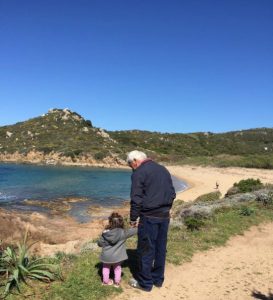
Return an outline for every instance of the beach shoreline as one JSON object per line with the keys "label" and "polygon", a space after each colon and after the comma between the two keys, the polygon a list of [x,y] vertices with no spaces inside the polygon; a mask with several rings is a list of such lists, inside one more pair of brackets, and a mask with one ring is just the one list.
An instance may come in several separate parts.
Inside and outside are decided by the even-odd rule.
{"label": "beach shoreline", "polygon": [[[106,224],[107,220],[105,216],[83,224],[79,223],[72,217],[62,213],[50,215],[34,212],[27,212],[23,213],[19,212],[0,209],[0,224],[3,235],[2,239],[7,243],[18,241],[27,227],[31,234],[33,240],[38,240],[35,251],[40,255],[52,255],[59,251],[67,253],[79,253],[81,246],[85,243],[98,237]],[[264,183],[273,183],[273,170],[237,168],[221,168],[190,166],[166,166],[172,175],[187,183],[187,189],[177,193],[176,199],[187,201],[191,201],[195,199],[200,195],[212,192],[216,190],[216,181],[219,185],[219,190],[223,196],[234,183],[243,179],[252,178],[259,179]],[[128,216],[129,212],[129,202],[122,206],[112,207],[108,209],[119,211],[123,216]],[[105,209],[97,207],[94,213],[98,214]]]}
{"label": "beach shoreline", "polygon": [[[192,201],[201,195],[215,191],[219,190],[224,197],[229,188],[231,188],[235,182],[239,182],[241,180],[251,178],[256,179],[260,179],[262,183],[273,183],[273,170],[248,168],[230,167],[222,168],[185,165],[186,166],[167,166],[167,168],[170,172],[170,173],[183,181],[187,183],[188,188],[181,192],[177,193],[177,198],[186,201]],[[216,188],[216,182],[219,185]]]}

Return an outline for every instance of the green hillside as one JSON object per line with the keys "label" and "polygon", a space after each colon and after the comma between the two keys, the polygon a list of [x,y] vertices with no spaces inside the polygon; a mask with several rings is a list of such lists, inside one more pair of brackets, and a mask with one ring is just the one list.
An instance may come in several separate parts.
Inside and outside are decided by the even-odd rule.
{"label": "green hillside", "polygon": [[86,153],[90,153],[95,156],[97,155],[101,157],[102,153],[108,154],[113,146],[115,144],[104,130],[93,127],[91,121],[83,119],[80,115],[69,110],[54,109],[42,116],[8,126],[0,127],[0,148],[1,153],[13,153],[17,151],[23,154],[27,153],[33,150],[40,151],[46,154],[52,152],[56,152],[66,156],[75,157]]}
{"label": "green hillside", "polygon": [[12,125],[0,127],[0,154],[5,155],[17,152],[23,156],[32,151],[37,151],[46,154],[56,153],[64,157],[79,158],[84,159],[85,155],[93,158],[98,161],[102,161],[107,158],[117,158],[124,161],[127,152],[137,148],[147,152],[149,156],[166,163],[187,163],[223,166],[230,165],[252,167],[273,168],[273,128],[262,128],[216,134],[209,132],[204,132],[185,134],[174,134],[134,130],[126,131],[108,131],[92,126],[91,121],[84,119],[78,114],[67,109],[52,109],[45,115]]}

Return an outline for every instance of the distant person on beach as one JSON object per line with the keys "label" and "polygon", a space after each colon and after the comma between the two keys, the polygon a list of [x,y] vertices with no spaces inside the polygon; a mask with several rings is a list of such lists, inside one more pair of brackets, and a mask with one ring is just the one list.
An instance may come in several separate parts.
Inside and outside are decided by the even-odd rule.
{"label": "distant person on beach", "polygon": [[147,157],[145,153],[136,150],[129,153],[127,157],[127,162],[133,171],[131,178],[130,222],[131,226],[138,226],[138,242],[137,249],[139,261],[139,269],[136,278],[131,279],[129,284],[135,288],[146,291],[151,291],[153,286],[160,287],[163,285],[164,278],[167,238],[168,229],[170,218],[169,213],[176,195],[170,174],[167,169]]}
{"label": "distant person on beach", "polygon": [[[122,261],[128,259],[125,243],[128,238],[132,236],[137,234],[137,229],[136,227],[125,230],[124,227],[124,221],[122,216],[115,212],[114,212],[109,216],[108,221],[109,221],[98,242],[98,246],[102,247],[102,250],[100,258],[103,265],[102,269],[102,273],[103,277],[102,285],[120,287],[121,275],[122,271],[121,266]],[[113,268],[114,274],[114,281],[109,278],[111,268]]]}

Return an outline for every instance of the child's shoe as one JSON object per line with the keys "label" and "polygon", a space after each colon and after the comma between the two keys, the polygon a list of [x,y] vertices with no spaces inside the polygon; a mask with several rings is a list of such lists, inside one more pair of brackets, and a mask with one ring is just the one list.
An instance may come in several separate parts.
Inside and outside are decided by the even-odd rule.
{"label": "child's shoe", "polygon": [[109,279],[108,283],[106,283],[102,282],[102,285],[105,286],[112,286],[114,283],[112,279]]}

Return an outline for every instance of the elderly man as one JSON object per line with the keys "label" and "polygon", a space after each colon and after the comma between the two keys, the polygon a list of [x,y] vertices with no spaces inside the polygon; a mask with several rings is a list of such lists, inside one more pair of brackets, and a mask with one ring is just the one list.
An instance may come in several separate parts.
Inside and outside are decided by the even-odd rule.
{"label": "elderly man", "polygon": [[130,220],[131,226],[137,226],[137,220],[139,220],[138,225],[138,243],[137,248],[139,260],[139,270],[136,279],[131,279],[130,284],[132,287],[146,291],[151,291],[153,286],[160,287],[162,286],[164,279],[165,262],[166,254],[167,237],[170,215],[169,213],[172,206],[173,201],[176,196],[171,177],[167,169],[147,157],[145,153],[136,150],[129,153],[127,157],[127,162],[133,171],[131,178],[132,183],[131,187]]}

